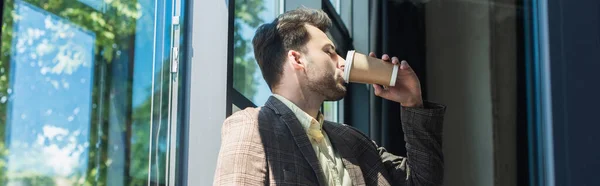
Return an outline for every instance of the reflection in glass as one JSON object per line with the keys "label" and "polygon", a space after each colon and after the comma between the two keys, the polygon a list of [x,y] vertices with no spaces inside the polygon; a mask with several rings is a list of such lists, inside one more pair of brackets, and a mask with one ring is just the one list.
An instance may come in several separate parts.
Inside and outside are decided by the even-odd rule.
{"label": "reflection in glass", "polygon": [[104,1],[94,0],[77,0],[80,2],[86,4],[91,7],[99,11],[104,13],[106,9],[106,3]]}
{"label": "reflection in glass", "polygon": [[328,121],[337,122],[339,121],[338,114],[338,101],[327,101],[323,103],[323,105],[322,112],[325,118],[324,119]]}
{"label": "reflection in glass", "polygon": [[10,64],[11,82],[7,94],[3,96],[8,103],[7,121],[6,140],[5,144],[10,152],[7,159],[8,184],[17,184],[29,173],[38,174],[43,177],[54,177],[58,179],[67,179],[72,175],[79,177],[86,174],[89,142],[89,134],[92,104],[91,97],[93,78],[93,70],[92,61],[95,37],[94,33],[84,30],[77,26],[26,3],[16,2],[15,11],[20,18],[13,24],[13,31],[12,54]]}
{"label": "reflection in glass", "polygon": [[340,14],[340,8],[341,0],[329,0],[330,2],[333,6],[337,13]]}
{"label": "reflection in glass", "polygon": [[168,66],[170,35],[169,20],[166,15],[171,15],[171,1],[158,0],[118,1],[100,1],[78,0],[53,1],[31,0],[24,1],[5,0],[3,6],[0,59],[0,185],[164,185],[167,167],[166,160],[167,145],[169,72]]}
{"label": "reflection in glass", "polygon": [[234,42],[234,54],[233,77],[233,87],[256,105],[263,105],[271,94],[270,90],[263,78],[259,67],[255,60],[252,45],[252,39],[257,27],[262,24],[273,20],[279,7],[274,0],[246,0],[242,1],[238,0],[235,3]]}

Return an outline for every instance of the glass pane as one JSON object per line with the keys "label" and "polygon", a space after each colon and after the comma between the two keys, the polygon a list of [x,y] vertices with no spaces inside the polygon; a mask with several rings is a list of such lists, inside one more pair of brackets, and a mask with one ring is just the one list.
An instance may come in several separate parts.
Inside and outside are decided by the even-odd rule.
{"label": "glass pane", "polygon": [[150,185],[165,184],[167,124],[169,77],[168,65],[170,33],[169,20],[165,19],[171,12],[170,1],[141,0],[135,1],[104,1],[82,0],[48,1],[36,0],[5,0],[3,4],[2,37],[0,55],[0,185]]}
{"label": "glass pane", "polygon": [[338,101],[327,101],[323,103],[323,111],[322,111],[325,118],[325,120],[331,121],[334,122],[338,122]]}
{"label": "glass pane", "polygon": [[234,104],[232,104],[232,113],[234,113],[238,111],[241,111],[241,109],[237,106]]}
{"label": "glass pane", "polygon": [[[522,16],[528,14],[531,9],[521,6],[528,1],[506,0],[499,1],[491,0],[463,1],[428,1],[424,6],[423,13],[414,10],[415,20],[422,20],[425,24],[400,18],[402,14],[394,10],[401,9],[397,6],[388,8],[388,13],[405,25],[391,27],[388,33],[405,32],[404,38],[390,33],[390,42],[407,41],[408,45],[394,50],[409,53],[406,58],[413,68],[422,65],[427,85],[422,87],[427,91],[426,99],[441,103],[448,107],[444,120],[444,126],[453,126],[444,128],[443,143],[445,149],[454,149],[450,151],[444,151],[444,157],[450,159],[461,157],[459,161],[447,161],[445,167],[449,168],[446,172],[444,185],[522,185],[515,183],[518,177],[528,174],[528,169],[517,166],[515,145],[526,145],[526,141],[516,141],[518,128],[526,125],[516,125],[518,115],[527,113],[519,111],[517,93],[520,80],[525,80],[525,76],[521,77],[518,72],[525,69],[520,67],[523,57],[531,54],[523,45],[527,36],[523,34],[524,20]],[[498,164],[504,165],[505,171],[496,172]],[[413,48],[408,46],[421,46],[424,50]],[[421,56],[411,57],[410,52]]]}
{"label": "glass pane", "polygon": [[329,0],[330,2],[333,6],[338,14],[340,13],[341,0]]}
{"label": "glass pane", "polygon": [[272,21],[276,16],[279,8],[274,0],[246,0],[242,1],[238,0],[235,3],[234,42],[233,87],[258,106],[263,105],[271,94],[270,90],[263,78],[259,67],[254,58],[253,48],[251,42],[257,27],[264,23]]}

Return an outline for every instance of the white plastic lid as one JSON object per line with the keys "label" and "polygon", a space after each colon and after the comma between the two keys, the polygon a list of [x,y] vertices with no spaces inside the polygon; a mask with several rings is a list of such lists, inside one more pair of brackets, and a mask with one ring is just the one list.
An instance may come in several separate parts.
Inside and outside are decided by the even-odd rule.
{"label": "white plastic lid", "polygon": [[397,78],[398,71],[399,67],[399,64],[395,64],[397,65],[394,65],[393,70],[390,81],[390,86],[395,86],[395,85]]}
{"label": "white plastic lid", "polygon": [[343,77],[346,83],[349,83],[350,71],[351,67],[353,63],[353,59],[355,52],[355,50],[352,50],[348,51],[345,61],[347,61],[346,62],[344,70],[344,77]]}

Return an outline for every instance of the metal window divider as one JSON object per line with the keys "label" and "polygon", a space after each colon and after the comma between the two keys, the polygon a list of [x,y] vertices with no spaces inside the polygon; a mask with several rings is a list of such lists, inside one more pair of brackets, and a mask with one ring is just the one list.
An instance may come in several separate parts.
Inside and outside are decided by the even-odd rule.
{"label": "metal window divider", "polygon": [[170,186],[174,186],[176,181],[175,177],[176,173],[177,145],[177,136],[178,114],[179,79],[180,43],[180,26],[181,0],[172,0],[173,6],[172,7],[171,42],[170,74],[169,93],[168,109],[169,107],[168,120],[168,129],[166,162],[165,162],[167,170],[165,172],[165,183]]}

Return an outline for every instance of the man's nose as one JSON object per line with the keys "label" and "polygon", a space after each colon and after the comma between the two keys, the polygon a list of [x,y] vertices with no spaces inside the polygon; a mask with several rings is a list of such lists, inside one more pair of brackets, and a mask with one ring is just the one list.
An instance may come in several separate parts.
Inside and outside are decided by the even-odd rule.
{"label": "man's nose", "polygon": [[344,70],[345,64],[346,63],[344,59],[339,55],[337,55],[337,68],[343,70]]}

